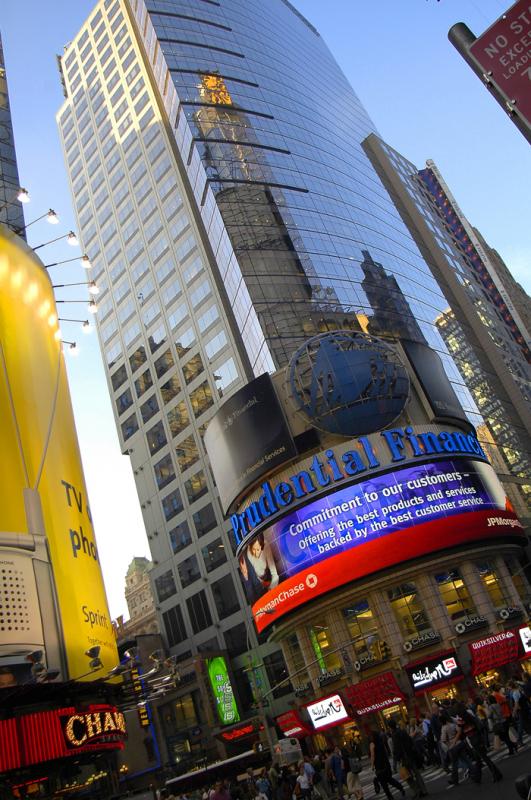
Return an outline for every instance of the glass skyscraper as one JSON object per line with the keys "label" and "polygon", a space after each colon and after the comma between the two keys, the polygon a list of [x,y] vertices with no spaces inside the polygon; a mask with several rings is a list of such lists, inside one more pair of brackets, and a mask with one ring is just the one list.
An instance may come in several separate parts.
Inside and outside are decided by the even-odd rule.
{"label": "glass skyscraper", "polygon": [[[122,448],[131,458],[153,560],[154,583],[163,631],[176,657],[227,648],[237,673],[246,663],[242,656],[255,641],[221,509],[202,442],[203,431],[221,402],[256,375],[284,366],[298,345],[316,332],[346,328],[417,339],[437,350],[460,401],[477,427],[484,423],[437,323],[449,304],[360,144],[375,128],[318,32],[287,0],[107,0],[101,0],[60,60],[66,100],[57,114],[82,244],[92,263],[92,276],[101,288],[98,330]],[[284,670],[277,647],[264,643],[260,649],[270,685],[280,681]]]}
{"label": "glass skyscraper", "polygon": [[2,41],[0,36],[0,223],[4,223],[13,230],[19,231],[19,235],[25,238],[25,233],[23,229],[25,224],[22,205],[17,198],[20,188],[10,106],[5,62]]}

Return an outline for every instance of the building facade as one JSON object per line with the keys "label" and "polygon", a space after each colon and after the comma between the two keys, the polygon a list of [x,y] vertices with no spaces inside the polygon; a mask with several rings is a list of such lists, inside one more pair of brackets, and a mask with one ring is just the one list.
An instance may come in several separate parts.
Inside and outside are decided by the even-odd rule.
{"label": "building facade", "polygon": [[287,669],[279,644],[256,639],[233,553],[236,548],[223,514],[203,443],[205,429],[222,402],[254,377],[284,366],[309,336],[337,328],[400,336],[434,348],[472,425],[481,426],[485,422],[436,323],[449,304],[361,145],[374,126],[318,33],[287,0],[273,0],[265,6],[253,0],[228,0],[223,5],[202,0],[101,0],[59,60],[66,99],[57,116],[84,251],[89,255],[100,291],[98,331],[122,449],[131,459],[153,560],[152,575],[163,633],[173,656],[184,660],[202,653],[229,651],[238,688],[247,686],[249,714],[252,703],[247,670],[254,653],[260,652],[260,681],[273,713],[285,703]]}
{"label": "building facade", "polygon": [[529,515],[531,460],[531,358],[529,329],[525,321],[529,316],[531,300],[514,280],[506,266],[466,218],[433,161],[428,161],[425,169],[419,170],[403,156],[375,135],[369,135],[363,147],[392,195],[396,205],[448,300],[449,305],[437,318],[435,323],[450,352],[484,420],[477,430],[522,520],[529,526]]}
{"label": "building facade", "polygon": [[19,235],[25,239],[24,227],[25,223],[22,204],[17,197],[20,187],[10,106],[6,70],[2,40],[0,35],[0,222],[13,230],[20,231]]}
{"label": "building facade", "polygon": [[129,619],[124,622],[123,617],[119,617],[116,621],[116,631],[118,640],[132,638],[141,635],[158,633],[159,629],[155,605],[149,573],[152,566],[150,561],[143,557],[134,557],[126,572],[125,591],[125,596],[129,613]]}

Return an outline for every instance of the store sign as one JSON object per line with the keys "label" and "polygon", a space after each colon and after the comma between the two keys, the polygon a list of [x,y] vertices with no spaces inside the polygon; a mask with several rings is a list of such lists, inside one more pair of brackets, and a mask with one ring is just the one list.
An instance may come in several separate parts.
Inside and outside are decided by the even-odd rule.
{"label": "store sign", "polygon": [[236,741],[253,735],[264,729],[263,725],[259,722],[254,721],[247,724],[235,727],[228,730],[224,730],[220,732],[219,737],[220,738],[225,741]]}
{"label": "store sign", "polygon": [[304,723],[296,711],[289,711],[275,718],[276,723],[286,738],[292,737],[301,738],[311,734],[310,730]]}
{"label": "store sign", "polygon": [[307,683],[294,686],[294,694],[298,697],[302,697],[306,695],[312,688],[311,682],[307,682]]}
{"label": "store sign", "polygon": [[138,668],[134,667],[131,671],[130,676],[133,692],[137,701],[137,710],[139,722],[142,727],[148,727],[150,723],[149,714],[147,704],[144,699],[144,688],[140,676]]}
{"label": "store sign", "polygon": [[455,630],[460,636],[474,630],[483,627],[488,624],[488,620],[484,617],[477,614],[469,615],[462,618],[455,626]]}
{"label": "store sign", "polygon": [[67,746],[77,749],[100,740],[109,742],[122,740],[126,733],[124,715],[115,709],[90,713],[78,713],[62,718],[62,725]]}
{"label": "store sign", "polygon": [[453,651],[449,653],[441,654],[425,662],[404,666],[415,692],[422,692],[456,680],[460,680],[464,678],[463,672],[457,661],[456,655]]}
{"label": "store sign", "polygon": [[393,672],[389,671],[349,686],[343,692],[347,702],[359,716],[379,711],[404,702],[405,697],[397,682]]}
{"label": "store sign", "polygon": [[471,675],[477,675],[499,667],[517,660],[529,657],[531,653],[531,630],[528,625],[522,627],[499,632],[468,644],[471,657]]}
{"label": "store sign", "polygon": [[504,621],[515,618],[521,616],[522,613],[520,609],[515,607],[510,606],[508,607],[497,608],[497,614],[500,619]]}
{"label": "store sign", "polygon": [[431,629],[429,630],[420,632],[403,643],[403,647],[404,651],[409,652],[431,645],[440,641],[441,637],[439,633]]}
{"label": "store sign", "polygon": [[320,730],[337,725],[350,718],[347,711],[340,696],[336,694],[321,699],[314,703],[305,706],[308,712],[312,725],[316,730]]}
{"label": "store sign", "polygon": [[341,668],[331,670],[322,672],[318,675],[317,680],[319,686],[323,686],[333,682],[340,678],[344,674],[344,670]]}
{"label": "store sign", "polygon": [[229,676],[226,662],[224,657],[219,656],[214,658],[205,660],[210,684],[214,695],[217,713],[220,723],[224,725],[238,722],[240,718],[232,685]]}
{"label": "store sign", "polygon": [[529,626],[525,626],[521,628],[520,627],[519,631],[523,652],[526,655],[531,655],[531,629]]}
{"label": "store sign", "polygon": [[[490,465],[473,459],[455,458],[408,466],[365,479],[307,504],[288,514],[254,538],[240,550],[239,561],[242,581],[252,609],[257,629],[261,631],[285,614],[344,584],[417,557],[460,544],[504,536],[522,536],[522,526],[508,505],[505,492]],[[439,641],[439,634],[418,635],[404,646],[407,652]]]}

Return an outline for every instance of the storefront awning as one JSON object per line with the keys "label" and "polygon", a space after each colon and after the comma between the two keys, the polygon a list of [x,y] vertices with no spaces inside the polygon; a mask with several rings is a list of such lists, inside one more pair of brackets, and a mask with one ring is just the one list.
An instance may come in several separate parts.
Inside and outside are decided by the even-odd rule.
{"label": "storefront awning", "polygon": [[301,719],[297,711],[289,711],[275,718],[276,723],[285,736],[288,737],[302,738],[312,734],[312,732]]}
{"label": "storefront awning", "polygon": [[517,628],[499,632],[475,641],[468,644],[471,656],[471,674],[475,676],[517,660],[531,657],[531,632],[528,626],[521,626]]}
{"label": "storefront awning", "polygon": [[393,672],[388,671],[379,675],[349,686],[342,691],[347,702],[359,716],[384,709],[402,702],[406,699],[399,686]]}

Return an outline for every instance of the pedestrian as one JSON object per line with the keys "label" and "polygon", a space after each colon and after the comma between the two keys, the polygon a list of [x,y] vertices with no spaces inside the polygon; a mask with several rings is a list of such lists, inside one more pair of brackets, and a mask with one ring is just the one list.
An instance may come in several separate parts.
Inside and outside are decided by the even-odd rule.
{"label": "pedestrian", "polygon": [[[516,752],[517,748],[510,738],[508,730],[510,722],[510,718],[505,717],[496,696],[500,693],[493,694],[488,696],[489,711],[493,726],[493,734],[506,744],[508,749],[509,755],[513,755]],[[501,697],[505,700],[504,696]]]}
{"label": "pedestrian", "polygon": [[311,782],[305,767],[305,763],[300,761],[299,768],[299,773],[296,779],[296,783],[293,796],[302,800],[309,800],[311,793]]}
{"label": "pedestrian", "polygon": [[271,791],[273,800],[279,800],[278,794],[279,792],[279,783],[280,775],[274,762],[272,762],[267,773],[271,787]]}
{"label": "pedestrian", "polygon": [[389,726],[392,735],[393,751],[395,757],[407,774],[404,778],[407,782],[413,794],[413,798],[420,798],[428,795],[428,793],[418,765],[418,757],[413,739],[407,731],[399,727],[395,719],[390,719]]}
{"label": "pedestrian", "polygon": [[330,760],[330,767],[338,796],[340,798],[343,796],[345,788],[345,782],[346,778],[345,771],[345,766],[342,754],[340,749],[337,745],[333,750]]}
{"label": "pedestrian", "polygon": [[502,690],[500,686],[496,685],[492,693],[501,710],[503,721],[503,736],[501,733],[500,735],[502,739],[508,746],[510,756],[518,750],[518,746],[517,742],[513,742],[511,736],[510,731],[513,722],[512,713],[508,697]]}
{"label": "pedestrian", "polygon": [[484,747],[488,750],[490,745],[489,736],[489,728],[487,710],[485,701],[481,696],[477,696],[474,701],[475,707],[475,714],[479,725],[481,737],[483,742]]}
{"label": "pedestrian", "polygon": [[225,783],[222,779],[218,779],[214,785],[214,790],[211,796],[211,800],[231,800],[231,796],[225,784]]}
{"label": "pedestrian", "polygon": [[463,730],[454,722],[446,712],[442,712],[441,717],[442,726],[441,733],[441,742],[447,751],[451,768],[451,777],[449,781],[450,786],[459,784],[459,763],[461,763],[465,771],[465,775],[474,770],[472,762],[468,754]]}
{"label": "pedestrian", "polygon": [[463,720],[465,739],[479,768],[473,773],[478,776],[477,783],[481,782],[481,765],[485,763],[491,774],[494,782],[502,781],[503,775],[488,755],[479,721],[470,711],[465,708],[464,704],[460,704],[458,707],[459,718]]}
{"label": "pedestrian", "polygon": [[370,759],[372,768],[375,774],[376,781],[383,790],[388,800],[392,800],[393,796],[389,788],[390,785],[401,792],[402,797],[405,797],[405,791],[402,785],[397,781],[393,777],[386,747],[383,738],[383,734],[377,730],[372,730],[370,740]]}
{"label": "pedestrian", "polygon": [[350,798],[356,800],[363,800],[364,796],[363,789],[361,782],[360,775],[362,771],[362,751],[359,742],[352,741],[348,757],[347,784],[347,788]]}
{"label": "pedestrian", "polygon": [[267,800],[272,800],[271,784],[267,776],[267,772],[265,766],[260,772],[258,777],[256,781],[256,786],[259,792],[260,793],[266,796]]}

